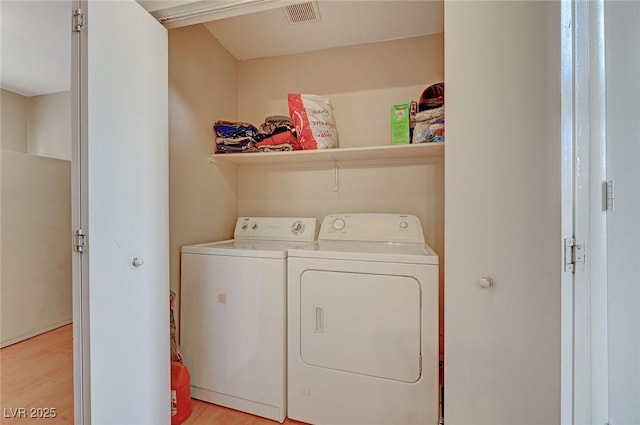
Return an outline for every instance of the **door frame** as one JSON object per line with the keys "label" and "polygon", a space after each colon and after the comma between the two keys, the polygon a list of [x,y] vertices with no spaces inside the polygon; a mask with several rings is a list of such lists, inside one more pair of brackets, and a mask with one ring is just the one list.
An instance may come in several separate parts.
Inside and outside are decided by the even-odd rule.
{"label": "door frame", "polygon": [[[575,58],[574,34],[575,12],[574,3],[570,0],[563,0],[561,4],[561,154],[561,223],[560,251],[564,253],[564,239],[573,237],[574,185],[574,154],[575,150],[574,141],[574,90]],[[560,390],[561,424],[568,425],[573,424],[574,411],[573,407],[574,393],[573,379],[574,375],[574,301],[574,283],[573,274],[568,272],[561,272],[561,381]]]}
{"label": "door frame", "polygon": [[575,237],[576,243],[583,246],[585,261],[576,265],[574,273],[563,273],[562,284],[562,424],[606,423],[608,419],[608,398],[607,351],[600,341],[607,341],[607,289],[606,212],[603,206],[603,184],[606,180],[606,100],[604,48],[604,0],[587,1],[563,1],[563,70],[563,91],[562,184],[563,188],[562,217],[564,237]]}
{"label": "door frame", "polygon": [[[87,94],[88,80],[87,45],[88,37],[85,29],[78,31],[72,31],[71,78],[72,106],[72,168],[71,176],[72,186],[72,231],[88,228],[88,195],[87,184],[88,148]],[[74,400],[74,424],[87,425],[91,423],[90,361],[89,290],[88,274],[89,270],[89,260],[87,255],[74,251],[72,255],[73,362]],[[72,0],[72,11],[80,10],[87,14],[87,0]]]}

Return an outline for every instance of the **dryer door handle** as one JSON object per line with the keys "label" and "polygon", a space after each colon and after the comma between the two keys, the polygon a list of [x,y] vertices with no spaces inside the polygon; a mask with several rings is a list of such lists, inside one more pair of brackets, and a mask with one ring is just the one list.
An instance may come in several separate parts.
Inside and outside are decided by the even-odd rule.
{"label": "dryer door handle", "polygon": [[317,333],[324,333],[324,307],[322,306],[315,306],[315,321],[314,332]]}

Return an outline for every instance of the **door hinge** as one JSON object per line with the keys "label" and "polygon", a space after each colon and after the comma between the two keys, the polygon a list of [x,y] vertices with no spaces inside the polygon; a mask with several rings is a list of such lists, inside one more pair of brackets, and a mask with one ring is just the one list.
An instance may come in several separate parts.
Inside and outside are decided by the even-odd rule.
{"label": "door hinge", "polygon": [[82,9],[77,9],[73,11],[72,20],[72,31],[75,32],[79,32],[84,28],[86,23],[85,18],[86,16]]}
{"label": "door hinge", "polygon": [[614,181],[609,179],[606,183],[606,187],[605,191],[606,193],[605,206],[605,210],[608,211],[614,211],[615,204]]}
{"label": "door hinge", "polygon": [[87,239],[86,235],[82,229],[75,229],[73,235],[73,250],[76,252],[80,252],[80,253],[84,252],[84,251],[87,246]]}
{"label": "door hinge", "polygon": [[575,238],[564,238],[564,271],[569,272],[575,272],[575,268],[577,264],[585,262],[584,245],[578,244]]}

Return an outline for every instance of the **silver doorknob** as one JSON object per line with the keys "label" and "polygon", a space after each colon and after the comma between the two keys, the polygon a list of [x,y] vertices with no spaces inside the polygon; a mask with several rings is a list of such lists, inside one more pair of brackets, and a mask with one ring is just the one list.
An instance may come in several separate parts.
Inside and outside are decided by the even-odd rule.
{"label": "silver doorknob", "polygon": [[478,279],[477,283],[480,287],[485,289],[493,287],[495,284],[494,280],[490,277],[480,277],[482,278]]}
{"label": "silver doorknob", "polygon": [[138,267],[144,264],[144,260],[141,258],[136,257],[132,259],[132,264],[134,267]]}

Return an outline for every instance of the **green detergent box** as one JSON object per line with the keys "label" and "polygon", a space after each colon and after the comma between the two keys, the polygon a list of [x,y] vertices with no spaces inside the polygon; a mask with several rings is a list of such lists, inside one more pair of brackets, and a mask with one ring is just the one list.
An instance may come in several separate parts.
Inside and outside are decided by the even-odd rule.
{"label": "green detergent box", "polygon": [[410,117],[409,104],[399,104],[391,107],[391,127],[392,143],[393,145],[404,144],[410,144]]}

